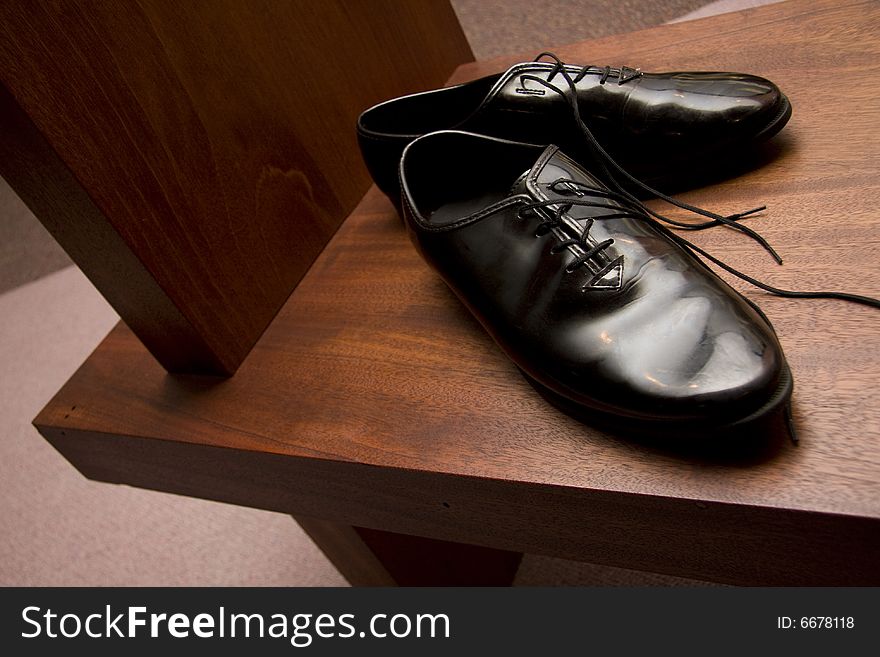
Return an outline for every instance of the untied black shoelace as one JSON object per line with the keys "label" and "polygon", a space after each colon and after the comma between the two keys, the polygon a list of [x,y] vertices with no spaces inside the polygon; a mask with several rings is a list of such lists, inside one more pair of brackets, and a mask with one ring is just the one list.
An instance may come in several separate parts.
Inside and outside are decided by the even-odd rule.
{"label": "untied black shoelace", "polygon": [[[535,61],[548,57],[556,63],[547,79],[529,74],[520,75],[522,80],[531,80],[560,95],[570,107],[575,121],[603,169],[605,179],[614,190],[604,190],[584,185],[575,181],[563,181],[572,189],[594,196],[603,196],[620,204],[625,210],[625,215],[648,221],[692,254],[698,254],[736,277],[776,296],[792,298],[823,298],[844,300],[880,309],[880,300],[865,296],[833,291],[798,291],[782,289],[765,283],[740,271],[681,236],[663,226],[659,221],[683,230],[698,230],[723,225],[744,233],[756,241],[772,255],[779,265],[783,261],[765,238],[750,228],[741,224],[739,220],[767,208],[763,206],[731,215],[721,215],[675,199],[652,188],[633,176],[617,163],[598,142],[581,116],[575,84],[587,74],[600,71],[594,67],[582,67],[574,79],[568,71],[565,64],[553,53],[546,52],[539,54]],[[709,222],[689,223],[667,217],[647,207],[618,182],[611,170],[642,190],[674,206],[708,218]],[[620,210],[619,206],[578,199],[568,199],[564,201],[552,200],[529,204],[528,208],[556,206],[555,219],[545,223],[548,231],[574,204]],[[587,246],[586,241],[592,223],[590,219],[579,238],[563,242],[559,247],[580,243],[585,252],[569,265],[569,269],[581,266],[592,256],[610,246],[609,240],[593,247]],[[639,70],[623,67],[618,71],[619,85],[636,78]],[[565,80],[570,94],[555,85],[551,81],[559,74]],[[604,67],[601,84],[607,80],[611,72],[611,67]],[[622,214],[599,215],[593,219],[613,218]],[[602,276],[610,267],[606,267],[592,278]]]}

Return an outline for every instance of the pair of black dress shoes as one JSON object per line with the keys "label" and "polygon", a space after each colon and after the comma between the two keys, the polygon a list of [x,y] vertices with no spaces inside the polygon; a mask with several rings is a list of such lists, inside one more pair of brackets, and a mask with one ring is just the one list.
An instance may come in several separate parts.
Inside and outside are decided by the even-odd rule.
{"label": "pair of black dress shoes", "polygon": [[[665,219],[640,203],[637,192],[657,193],[638,179],[699,167],[707,159],[775,135],[792,115],[789,101],[770,80],[737,73],[645,73],[628,67],[570,67],[554,59],[518,64],[506,72],[457,86],[390,100],[362,113],[357,132],[365,161],[377,185],[395,201],[418,250],[540,392],[567,412],[620,424],[686,432],[740,426],[791,406],[792,378],[776,334],[761,310],[714,274],[693,252],[705,254],[659,221]],[[680,204],[707,217],[700,227],[724,223],[751,233],[739,221],[746,213],[726,217]]]}

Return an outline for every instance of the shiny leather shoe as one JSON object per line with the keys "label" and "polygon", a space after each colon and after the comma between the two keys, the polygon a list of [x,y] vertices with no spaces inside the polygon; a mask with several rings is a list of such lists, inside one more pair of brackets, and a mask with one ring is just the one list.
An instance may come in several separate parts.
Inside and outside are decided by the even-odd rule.
{"label": "shiny leather shoe", "polygon": [[789,406],[793,380],[772,326],[759,309],[725,283],[692,254],[685,240],[656,222],[638,204],[611,190],[554,146],[540,147],[462,132],[442,131],[418,138],[406,148],[399,166],[405,224],[415,246],[511,359],[543,394],[568,412],[626,424],[686,430],[737,426]]}
{"label": "shiny leather shoe", "polygon": [[725,154],[776,134],[790,118],[792,106],[775,84],[763,78],[739,73],[699,72],[642,73],[639,69],[565,65],[552,55],[554,62],[539,61],[516,64],[507,71],[460,85],[392,99],[364,111],[358,119],[357,132],[363,157],[376,184],[398,204],[397,166],[404,147],[418,136],[437,130],[457,129],[535,144],[556,144],[582,164],[595,161],[577,127],[571,121],[565,96],[575,92],[582,118],[610,156],[636,177],[662,183],[667,176],[701,172],[712,155]]}

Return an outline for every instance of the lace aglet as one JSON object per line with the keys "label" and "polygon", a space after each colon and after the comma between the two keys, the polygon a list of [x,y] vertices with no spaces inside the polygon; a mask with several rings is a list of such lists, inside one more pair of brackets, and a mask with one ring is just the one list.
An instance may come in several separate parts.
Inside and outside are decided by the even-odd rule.
{"label": "lace aglet", "polygon": [[[729,223],[728,225],[737,229],[756,240],[774,259],[778,265],[782,265],[783,261],[781,257],[777,252],[763,236],[744,225],[735,223]],[[745,212],[724,217],[725,222],[734,222],[745,216],[762,210],[767,206],[762,206]]]}
{"label": "lace aglet", "polygon": [[798,446],[799,444],[799,439],[796,432],[792,413],[792,408],[790,403],[785,405],[784,414],[785,423],[789,434],[790,439],[793,445]]}
{"label": "lace aglet", "polygon": [[733,214],[726,216],[725,219],[732,221],[736,221],[740,219],[764,210],[768,207],[764,205],[746,211]]}
{"label": "lace aglet", "polygon": [[[765,238],[744,226],[738,226],[740,230],[751,236],[758,241],[761,245],[774,259],[778,265],[782,265],[783,261],[781,257]],[[731,221],[738,221],[738,220],[766,209],[766,204],[758,207],[742,212],[727,216],[725,219]]]}

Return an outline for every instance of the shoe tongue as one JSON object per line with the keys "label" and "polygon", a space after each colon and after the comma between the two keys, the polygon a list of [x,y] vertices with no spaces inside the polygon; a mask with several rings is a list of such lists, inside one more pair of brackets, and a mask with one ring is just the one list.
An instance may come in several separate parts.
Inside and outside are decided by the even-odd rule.
{"label": "shoe tongue", "polygon": [[544,200],[563,196],[548,189],[549,185],[561,179],[565,179],[583,183],[593,186],[599,185],[598,181],[581,167],[572,159],[559,150],[558,146],[550,145],[543,152],[531,169],[520,176],[514,184],[511,190],[511,194],[522,193],[528,194],[538,200]]}

